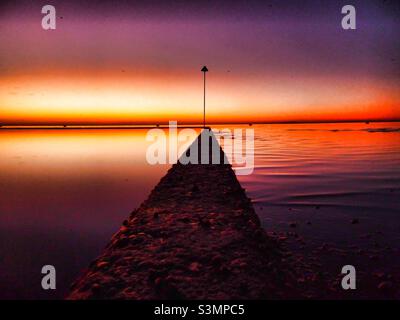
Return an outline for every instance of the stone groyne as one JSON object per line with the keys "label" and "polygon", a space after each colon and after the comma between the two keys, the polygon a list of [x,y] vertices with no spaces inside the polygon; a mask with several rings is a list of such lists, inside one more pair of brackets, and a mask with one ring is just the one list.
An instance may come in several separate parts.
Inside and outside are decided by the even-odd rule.
{"label": "stone groyne", "polygon": [[[229,164],[182,164],[178,163],[173,166],[152,191],[147,200],[127,218],[101,254],[82,274],[72,285],[68,299],[272,299],[289,298],[296,295],[296,289],[290,285],[294,281],[287,263],[279,250],[276,242],[269,237],[261,226],[250,200],[246,195]],[[195,142],[199,143],[201,134]]]}

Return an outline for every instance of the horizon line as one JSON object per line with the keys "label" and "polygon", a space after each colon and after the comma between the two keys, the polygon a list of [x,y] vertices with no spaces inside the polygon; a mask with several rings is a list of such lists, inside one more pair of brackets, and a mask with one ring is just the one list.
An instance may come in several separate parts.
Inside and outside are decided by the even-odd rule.
{"label": "horizon line", "polygon": [[[158,123],[114,123],[110,124],[106,123],[97,124],[89,123],[79,123],[65,124],[61,123],[53,124],[0,124],[0,129],[131,129],[136,128],[140,129],[153,128],[168,128],[169,122],[162,122]],[[306,121],[264,121],[250,122],[252,121],[242,122],[216,122],[208,123],[207,126],[216,125],[225,125],[229,124],[234,125],[245,125],[280,124],[323,124],[346,123],[364,123],[368,124],[372,123],[393,122],[400,122],[400,119],[375,119],[371,120],[365,119],[367,120],[344,120]],[[203,123],[187,123],[183,122],[176,127],[197,128],[203,128]]]}

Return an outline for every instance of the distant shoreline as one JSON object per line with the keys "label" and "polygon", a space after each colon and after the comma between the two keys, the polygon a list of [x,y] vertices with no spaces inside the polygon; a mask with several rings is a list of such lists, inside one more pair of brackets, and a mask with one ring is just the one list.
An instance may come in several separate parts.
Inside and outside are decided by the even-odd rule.
{"label": "distant shoreline", "polygon": [[[59,129],[57,130],[67,129],[136,129],[168,128],[168,123],[161,123],[159,124],[64,124],[52,124],[26,125],[14,124],[0,125],[0,129],[11,129],[15,130],[22,129]],[[295,121],[281,122],[242,122],[208,123],[209,126],[228,125],[264,125],[266,124],[271,125],[278,124],[276,125],[287,124],[331,124],[354,123],[363,123],[367,124],[378,123],[398,123],[400,120],[367,120],[361,121],[352,120],[350,121],[317,121],[299,122]],[[202,124],[182,124],[177,126],[180,128],[203,128]]]}

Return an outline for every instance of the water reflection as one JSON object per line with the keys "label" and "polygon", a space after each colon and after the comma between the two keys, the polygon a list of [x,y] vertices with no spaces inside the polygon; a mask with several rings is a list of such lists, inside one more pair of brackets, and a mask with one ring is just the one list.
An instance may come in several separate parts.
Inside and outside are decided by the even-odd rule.
{"label": "water reflection", "polygon": [[[1,263],[0,281],[1,285],[0,298],[62,297],[68,285],[81,269],[97,256],[112,234],[133,209],[141,203],[166,172],[169,165],[149,165],[146,161],[146,149],[149,144],[145,139],[147,129],[133,130],[0,130],[0,241]],[[40,289],[40,269],[45,264],[54,264],[58,271],[57,292],[45,292]]]}
{"label": "water reflection", "polygon": [[[143,201],[167,170],[169,165],[150,166],[146,161],[146,149],[149,144],[145,139],[147,130],[2,130],[0,137],[0,298],[62,298],[69,284],[90,261],[97,256],[112,234],[133,209]],[[398,194],[400,189],[400,124],[314,124],[292,125],[254,125],[255,135],[255,169],[252,175],[238,177],[254,202],[257,212],[268,231],[289,232],[289,221],[297,221],[297,233],[309,240],[309,253],[323,242],[370,247],[373,240],[380,245],[396,247],[399,242],[400,227]],[[57,292],[44,292],[40,287],[40,269],[45,264],[53,264],[57,269]],[[382,239],[362,238],[364,233],[383,232]],[[356,233],[349,221],[356,217],[361,221]],[[245,126],[216,126],[217,129],[250,128]],[[342,261],[328,264],[335,269]],[[347,256],[347,264],[353,261]]]}

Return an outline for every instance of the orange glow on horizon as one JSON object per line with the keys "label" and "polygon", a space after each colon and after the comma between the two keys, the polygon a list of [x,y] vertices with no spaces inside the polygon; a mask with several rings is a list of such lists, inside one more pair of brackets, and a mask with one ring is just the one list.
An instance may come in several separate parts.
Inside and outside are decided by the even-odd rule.
{"label": "orange glow on horizon", "polygon": [[[127,70],[96,72],[92,70],[85,70],[78,72],[60,70],[21,75],[4,76],[0,81],[0,124],[123,124],[165,123],[171,120],[176,120],[180,123],[201,123],[203,98],[201,75],[197,71],[187,75],[178,71],[169,73],[152,71],[147,72],[141,71],[135,72]],[[267,78],[242,79],[238,76],[216,72],[207,78],[207,119],[208,123],[235,122],[344,121],[359,120],[394,120],[400,118],[400,113],[397,104],[400,100],[400,95],[392,85],[359,81],[355,84],[341,79],[306,79],[302,80]]]}

